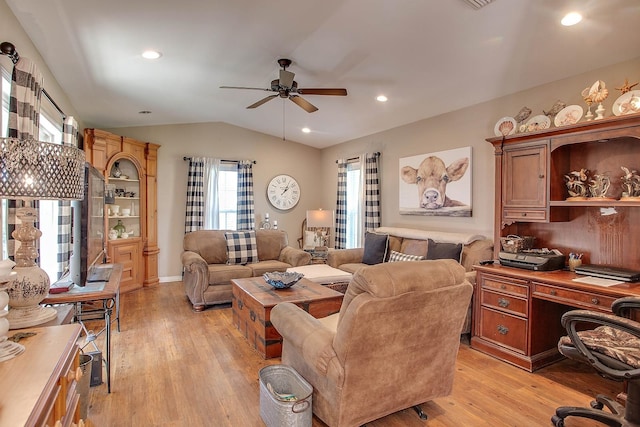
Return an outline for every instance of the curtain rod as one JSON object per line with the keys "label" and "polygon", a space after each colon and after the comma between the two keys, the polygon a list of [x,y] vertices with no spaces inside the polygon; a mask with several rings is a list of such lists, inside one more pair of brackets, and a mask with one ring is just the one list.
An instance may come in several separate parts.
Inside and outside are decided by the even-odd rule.
{"label": "curtain rod", "polygon": [[[360,157],[354,157],[346,159],[346,162],[349,163],[353,162],[360,159],[358,158]],[[375,152],[374,155],[379,156],[380,156],[381,153],[379,152]],[[336,160],[335,163],[337,164],[339,160]]]}
{"label": "curtain rod", "polygon": [[[14,65],[17,63],[20,58],[19,54],[15,48],[15,45],[10,42],[2,42],[0,45],[0,54],[7,55],[11,60]],[[65,114],[53,99],[47,92],[43,87],[42,93],[51,103],[56,109],[63,117],[63,119],[67,117]]]}
{"label": "curtain rod", "polygon": [[[241,161],[237,160],[230,160],[222,159],[219,161],[223,162],[234,163],[238,163]],[[193,158],[191,157],[186,156],[182,158],[185,161],[190,160]],[[257,164],[257,161],[255,160],[252,161],[253,164]]]}

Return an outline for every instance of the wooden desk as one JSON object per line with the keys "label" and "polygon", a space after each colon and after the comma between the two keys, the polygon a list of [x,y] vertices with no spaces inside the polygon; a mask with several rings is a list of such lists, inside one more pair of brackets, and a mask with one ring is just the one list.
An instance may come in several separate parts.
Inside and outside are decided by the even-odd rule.
{"label": "wooden desk", "polygon": [[[82,321],[89,319],[95,319],[96,312],[105,319],[105,328],[96,335],[105,332],[105,362],[107,385],[107,390],[109,394],[111,390],[111,378],[110,374],[111,362],[111,333],[112,313],[115,307],[116,313],[116,321],[119,329],[119,317],[120,281],[122,273],[122,266],[119,264],[105,264],[97,268],[113,268],[108,282],[105,283],[101,282],[88,284],[83,287],[77,286],[73,287],[67,292],[55,294],[49,294],[42,302],[42,304],[75,304],[76,309],[75,316],[75,320],[80,323],[83,329],[87,332]],[[88,315],[82,312],[82,303],[93,303],[96,302],[101,302],[103,308],[93,310]]]}
{"label": "wooden desk", "polygon": [[271,309],[277,304],[283,302],[289,302],[297,305],[316,318],[324,317],[339,312],[344,294],[303,278],[290,288],[277,290],[271,286],[261,277],[252,278],[238,279],[232,280],[233,286],[233,298],[232,303],[233,321],[236,326],[244,335],[252,346],[266,359],[280,356],[282,349],[282,337],[272,325],[270,319]]}
{"label": "wooden desk", "polygon": [[35,332],[34,336],[23,339],[19,343],[25,346],[25,351],[18,356],[0,364],[0,426],[40,426],[45,425],[54,426],[57,420],[66,426],[79,423],[79,396],[77,386],[79,366],[77,341],[82,328],[77,324],[23,329],[12,333]]}
{"label": "wooden desk", "polygon": [[605,287],[574,282],[573,279],[581,276],[568,271],[537,272],[497,265],[474,266],[477,272],[477,280],[474,294],[473,323],[471,347],[532,372],[564,357],[557,350],[558,339],[567,333],[560,323],[561,315],[572,309],[584,309],[610,313],[613,301],[621,297],[630,296],[640,296],[640,283],[628,283]]}

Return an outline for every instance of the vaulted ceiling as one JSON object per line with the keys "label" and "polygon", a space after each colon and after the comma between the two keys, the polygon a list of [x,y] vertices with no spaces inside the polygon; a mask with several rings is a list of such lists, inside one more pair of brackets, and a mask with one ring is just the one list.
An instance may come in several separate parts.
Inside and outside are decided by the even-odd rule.
{"label": "vaulted ceiling", "polygon": [[[447,112],[639,56],[640,43],[640,4],[639,0],[496,0],[477,10],[463,0],[140,0],[6,0],[84,121],[92,127],[118,127],[205,122],[224,122],[321,148]],[[271,80],[278,78],[279,58],[290,58],[293,62],[289,68],[301,88],[347,88],[348,96],[301,95],[320,110],[310,114],[286,98],[276,98],[254,109],[245,108],[272,93],[258,90],[219,89],[222,85],[269,88]],[[586,16],[579,25],[564,28],[559,22],[563,14],[577,8]],[[139,55],[147,48],[162,51],[162,57],[150,62]],[[385,104],[375,100],[380,93],[390,98]],[[300,131],[304,126],[312,131],[306,135]]]}

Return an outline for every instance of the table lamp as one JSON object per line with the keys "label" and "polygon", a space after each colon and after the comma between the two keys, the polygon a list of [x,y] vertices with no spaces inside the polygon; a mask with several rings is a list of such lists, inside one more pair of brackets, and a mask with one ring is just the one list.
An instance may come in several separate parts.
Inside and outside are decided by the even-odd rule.
{"label": "table lamp", "polygon": [[331,227],[333,226],[333,211],[319,209],[317,210],[309,210],[306,212],[307,224],[307,228],[315,228],[316,236],[316,242],[318,242],[317,246],[328,246],[328,239]]}
{"label": "table lamp", "polygon": [[84,170],[85,156],[83,151],[73,146],[36,141],[32,139],[0,138],[0,197],[11,199],[22,199],[28,207],[16,208],[16,216],[22,223],[12,234],[13,238],[21,243],[15,254],[15,265],[16,278],[8,284],[7,289],[9,296],[9,312],[7,316],[11,329],[25,328],[48,322],[57,316],[56,309],[40,306],[40,302],[48,295],[50,280],[46,272],[37,265],[35,261],[38,256],[37,241],[43,233],[33,225],[37,218],[37,211],[31,206],[33,200],[81,200],[84,196]]}

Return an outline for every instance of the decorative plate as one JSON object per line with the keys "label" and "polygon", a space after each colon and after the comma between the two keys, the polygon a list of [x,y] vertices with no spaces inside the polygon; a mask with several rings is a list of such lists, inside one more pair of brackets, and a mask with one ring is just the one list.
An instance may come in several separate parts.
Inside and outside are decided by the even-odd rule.
{"label": "decorative plate", "polygon": [[557,127],[572,125],[578,122],[582,117],[584,112],[582,107],[578,105],[569,105],[558,112],[554,119],[554,125]]}
{"label": "decorative plate", "polygon": [[615,116],[619,116],[637,113],[640,113],[640,106],[638,105],[635,106],[631,104],[631,100],[634,96],[640,98],[640,90],[632,90],[622,95],[616,99],[612,107],[612,111]]}
{"label": "decorative plate", "polygon": [[263,274],[263,277],[267,283],[277,289],[283,289],[288,288],[292,286],[305,276],[304,274],[296,272],[269,272]]}
{"label": "decorative plate", "polygon": [[507,116],[502,118],[496,123],[494,128],[494,132],[496,136],[505,136],[513,134],[516,130],[517,124],[516,120],[511,117]]}
{"label": "decorative plate", "polygon": [[549,117],[545,115],[538,115],[529,119],[526,124],[526,131],[529,132],[542,130],[546,129],[550,127],[551,121]]}

